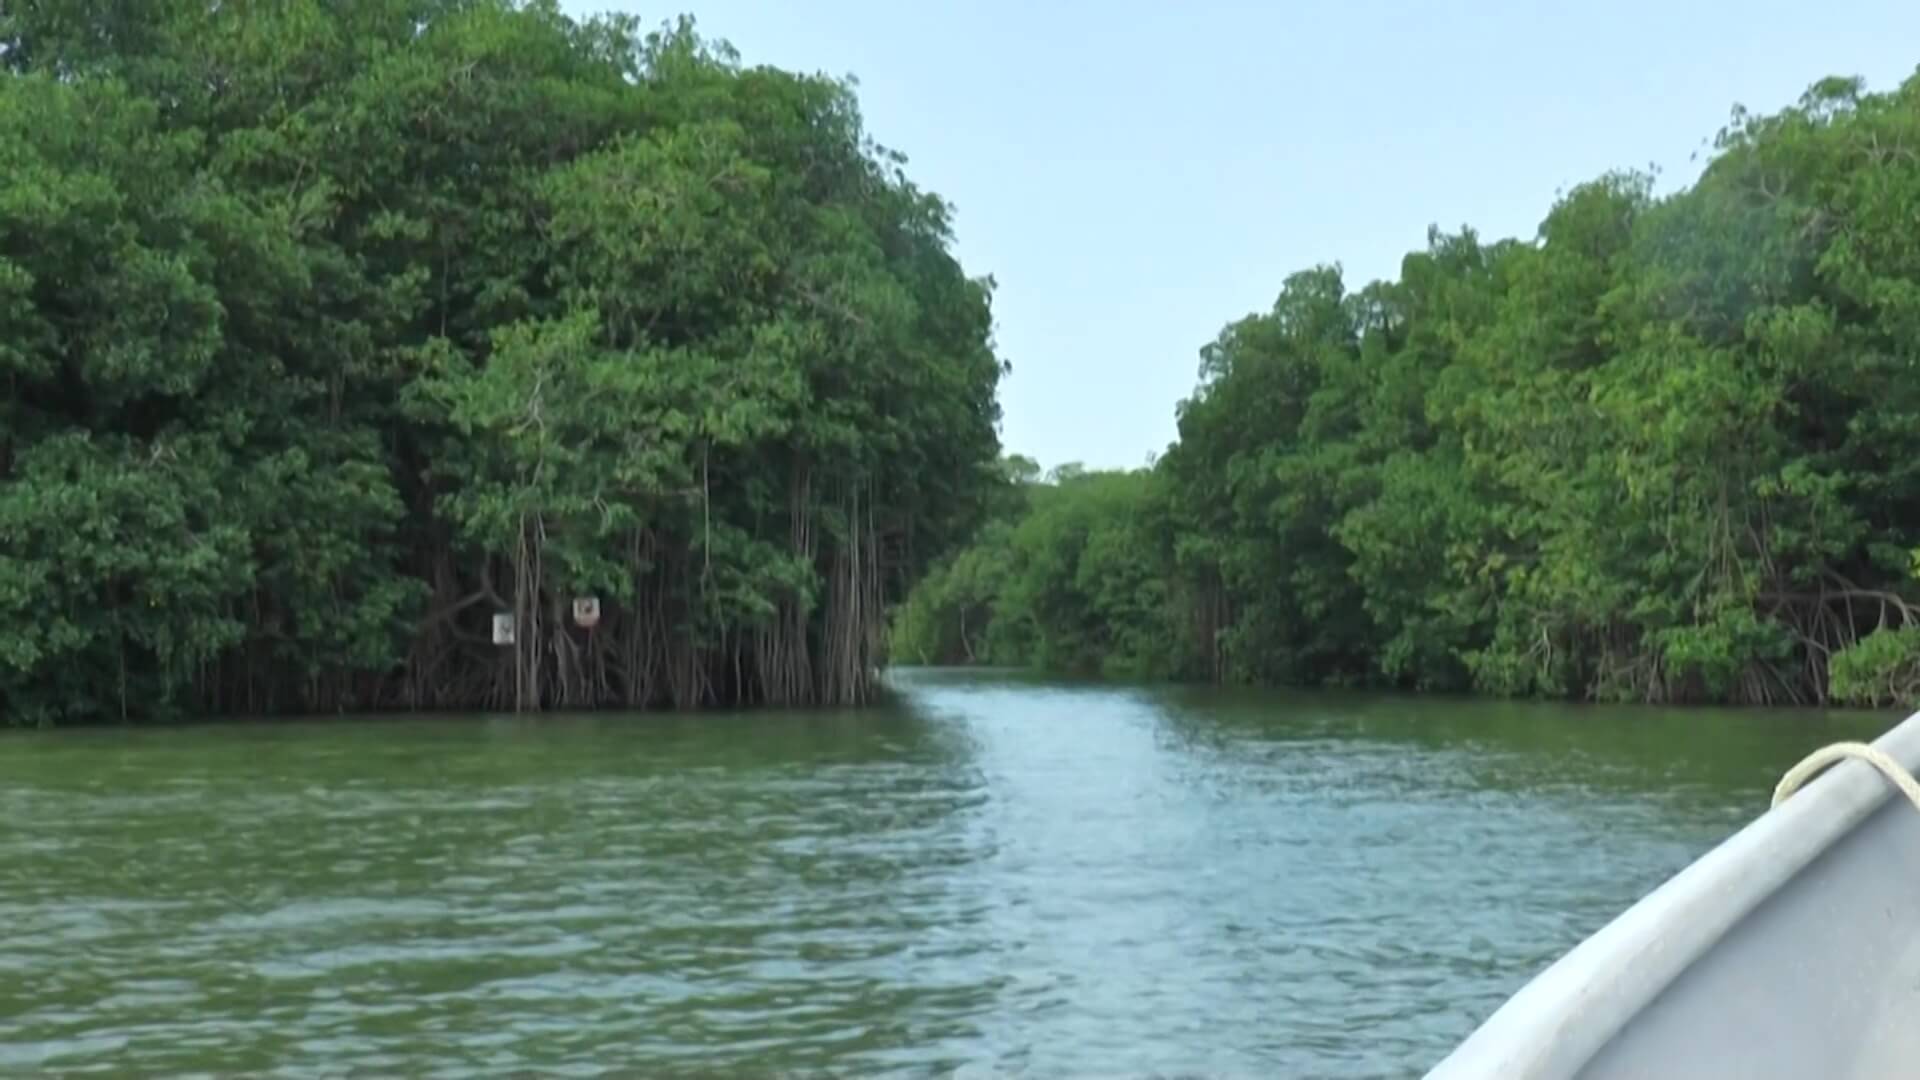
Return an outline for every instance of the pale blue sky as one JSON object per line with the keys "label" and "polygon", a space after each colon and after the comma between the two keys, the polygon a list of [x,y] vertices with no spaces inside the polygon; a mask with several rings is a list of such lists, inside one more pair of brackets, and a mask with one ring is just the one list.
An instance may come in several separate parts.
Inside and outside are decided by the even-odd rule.
{"label": "pale blue sky", "polygon": [[956,205],[959,254],[970,273],[995,276],[998,348],[1015,367],[1002,389],[1004,444],[1048,465],[1138,466],[1174,439],[1174,404],[1194,386],[1198,351],[1227,321],[1269,305],[1286,273],[1320,262],[1341,262],[1350,287],[1396,273],[1402,254],[1423,245],[1427,226],[1473,224],[1485,237],[1531,236],[1557,191],[1613,168],[1659,165],[1666,188],[1691,180],[1699,164],[1690,160],[1738,102],[1771,112],[1826,74],[1864,75],[1875,90],[1893,87],[1920,63],[1920,3],[1915,0],[1616,0],[1607,3],[1435,0],[1193,0],[1187,4],[1081,0],[566,0],[576,14],[618,8],[655,23],[685,11],[706,35],[732,41],[747,62],[857,77],[870,133],[910,156],[909,174]]}

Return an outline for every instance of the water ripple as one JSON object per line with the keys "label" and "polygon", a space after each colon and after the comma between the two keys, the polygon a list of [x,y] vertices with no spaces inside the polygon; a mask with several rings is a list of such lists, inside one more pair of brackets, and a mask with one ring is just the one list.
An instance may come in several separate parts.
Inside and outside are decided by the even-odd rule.
{"label": "water ripple", "polygon": [[392,721],[19,736],[0,760],[0,1070],[67,1074],[752,1075],[1392,1076],[1419,1073],[1531,973],[1753,813],[1770,772],[1815,744],[1880,723],[1802,717],[1792,724],[1696,713],[1653,731],[1643,713],[1047,686],[992,677],[926,674],[905,681],[903,705],[853,714],[605,718],[547,723]]}

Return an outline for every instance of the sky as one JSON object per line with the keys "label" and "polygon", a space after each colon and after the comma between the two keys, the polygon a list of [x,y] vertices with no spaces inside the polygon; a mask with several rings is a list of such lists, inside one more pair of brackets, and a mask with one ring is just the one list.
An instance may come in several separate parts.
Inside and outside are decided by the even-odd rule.
{"label": "sky", "polygon": [[564,0],[573,15],[623,9],[653,23],[691,13],[703,35],[733,43],[745,62],[857,78],[869,134],[909,157],[909,176],[956,206],[957,254],[969,273],[995,278],[996,348],[1014,369],[1001,388],[1003,445],[1052,466],[1072,461],[1106,469],[1141,466],[1176,438],[1174,406],[1194,388],[1199,350],[1233,319],[1268,308],[1289,272],[1338,262],[1351,289],[1397,273],[1402,255],[1425,245],[1428,226],[1473,226],[1484,238],[1531,237],[1558,193],[1615,168],[1655,168],[1663,191],[1691,182],[1735,103],[1773,112],[1825,75],[1863,75],[1872,90],[1892,89],[1920,65],[1920,3],[1910,0],[1612,0],[1606,4],[1515,0],[1026,0]]}

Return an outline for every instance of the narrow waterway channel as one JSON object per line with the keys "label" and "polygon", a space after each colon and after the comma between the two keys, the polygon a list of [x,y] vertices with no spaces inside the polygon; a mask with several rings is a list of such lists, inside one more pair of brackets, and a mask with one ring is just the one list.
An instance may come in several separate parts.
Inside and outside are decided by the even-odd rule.
{"label": "narrow waterway channel", "polygon": [[1778,771],[1821,742],[1875,735],[1894,718],[1867,714],[1655,710],[1067,685],[1003,673],[896,672],[897,703],[863,712],[365,720],[9,735],[0,754],[0,1072],[482,1075],[531,1069],[561,1074],[1406,1076],[1430,1066],[1531,973],[1763,808]]}

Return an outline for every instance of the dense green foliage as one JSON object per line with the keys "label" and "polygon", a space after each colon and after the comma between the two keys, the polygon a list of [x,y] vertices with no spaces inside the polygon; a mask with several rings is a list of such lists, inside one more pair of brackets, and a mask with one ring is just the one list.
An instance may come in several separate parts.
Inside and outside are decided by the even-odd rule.
{"label": "dense green foliage", "polygon": [[[990,348],[989,283],[967,278],[949,254],[948,209],[906,181],[899,159],[866,140],[851,90],[839,82],[743,66],[683,25],[648,36],[620,17],[575,23],[550,0],[295,0],[259,5],[182,0],[40,0],[0,8],[0,570],[0,715],[13,722],[343,708],[643,705],[858,700],[869,693],[884,606],[977,518],[993,491],[999,365]],[[589,633],[567,615],[577,595],[601,597],[603,620]],[[516,616],[515,647],[492,644],[494,614]]]}
{"label": "dense green foliage", "polygon": [[1154,476],[1146,473],[1093,473],[1049,484],[1023,483],[1015,513],[990,521],[970,547],[936,567],[895,615],[894,643],[898,661],[1032,664],[1056,670],[1124,677],[1155,677],[1173,674],[1168,661],[1178,655],[1181,637],[1173,623],[1159,545],[1167,530]]}
{"label": "dense green foliage", "polygon": [[1179,440],[1148,474],[1075,478],[1031,497],[1028,510],[937,570],[895,625],[899,651],[945,661],[985,652],[990,660],[1243,681],[1360,684],[1640,701],[1873,702],[1912,697],[1920,684],[1920,639],[1909,554],[1920,544],[1920,76],[1893,93],[1866,95],[1855,81],[1828,80],[1779,116],[1736,115],[1698,183],[1660,198],[1643,175],[1610,175],[1566,193],[1531,242],[1483,243],[1472,231],[1434,235],[1393,280],[1350,291],[1335,268],[1316,268],[1289,278],[1272,310],[1231,324],[1203,353],[1199,389],[1179,408]]}

